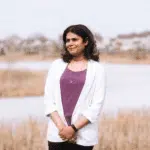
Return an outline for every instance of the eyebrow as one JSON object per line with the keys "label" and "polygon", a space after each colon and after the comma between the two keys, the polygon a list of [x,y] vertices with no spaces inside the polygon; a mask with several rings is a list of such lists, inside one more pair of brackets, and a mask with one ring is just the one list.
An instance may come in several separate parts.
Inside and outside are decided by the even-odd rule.
{"label": "eyebrow", "polygon": [[77,38],[66,38],[66,41],[71,40],[77,40]]}

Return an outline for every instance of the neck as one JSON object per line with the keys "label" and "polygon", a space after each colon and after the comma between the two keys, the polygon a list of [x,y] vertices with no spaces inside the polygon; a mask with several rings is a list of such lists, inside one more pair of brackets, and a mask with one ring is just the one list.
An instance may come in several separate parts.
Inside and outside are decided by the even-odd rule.
{"label": "neck", "polygon": [[86,59],[83,55],[81,56],[77,56],[73,57],[73,59],[72,60],[77,62],[78,61],[85,61]]}

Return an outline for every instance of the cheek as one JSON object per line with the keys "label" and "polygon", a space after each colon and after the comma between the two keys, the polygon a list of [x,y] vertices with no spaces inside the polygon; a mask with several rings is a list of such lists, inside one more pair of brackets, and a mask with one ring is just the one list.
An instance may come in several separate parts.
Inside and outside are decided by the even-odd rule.
{"label": "cheek", "polygon": [[81,49],[82,51],[86,48],[85,47],[84,45],[81,45]]}

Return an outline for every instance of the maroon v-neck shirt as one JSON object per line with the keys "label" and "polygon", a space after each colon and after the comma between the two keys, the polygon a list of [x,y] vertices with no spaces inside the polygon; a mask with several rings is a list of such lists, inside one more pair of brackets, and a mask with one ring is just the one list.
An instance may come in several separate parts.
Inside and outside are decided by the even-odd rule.
{"label": "maroon v-neck shirt", "polygon": [[68,124],[69,126],[71,123],[71,118],[72,114],[77,102],[83,87],[85,82],[86,76],[86,70],[76,72],[72,71],[67,68],[66,68],[60,79],[60,83],[61,95],[62,103],[65,117]]}

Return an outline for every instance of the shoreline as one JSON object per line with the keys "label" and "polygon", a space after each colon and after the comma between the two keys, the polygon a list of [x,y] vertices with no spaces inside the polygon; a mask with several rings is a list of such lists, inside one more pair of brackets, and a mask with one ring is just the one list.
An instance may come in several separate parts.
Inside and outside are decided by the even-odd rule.
{"label": "shoreline", "polygon": [[[102,62],[116,64],[150,64],[150,53],[147,53],[141,56],[134,55],[128,52],[123,52],[119,53],[101,53],[100,56],[100,61]],[[53,61],[58,58],[61,58],[58,56],[43,56],[38,54],[32,55],[25,55],[18,53],[14,53],[9,55],[4,56],[0,56],[0,63],[3,62],[7,62],[11,63],[19,61],[24,61],[22,62],[31,61]]]}

